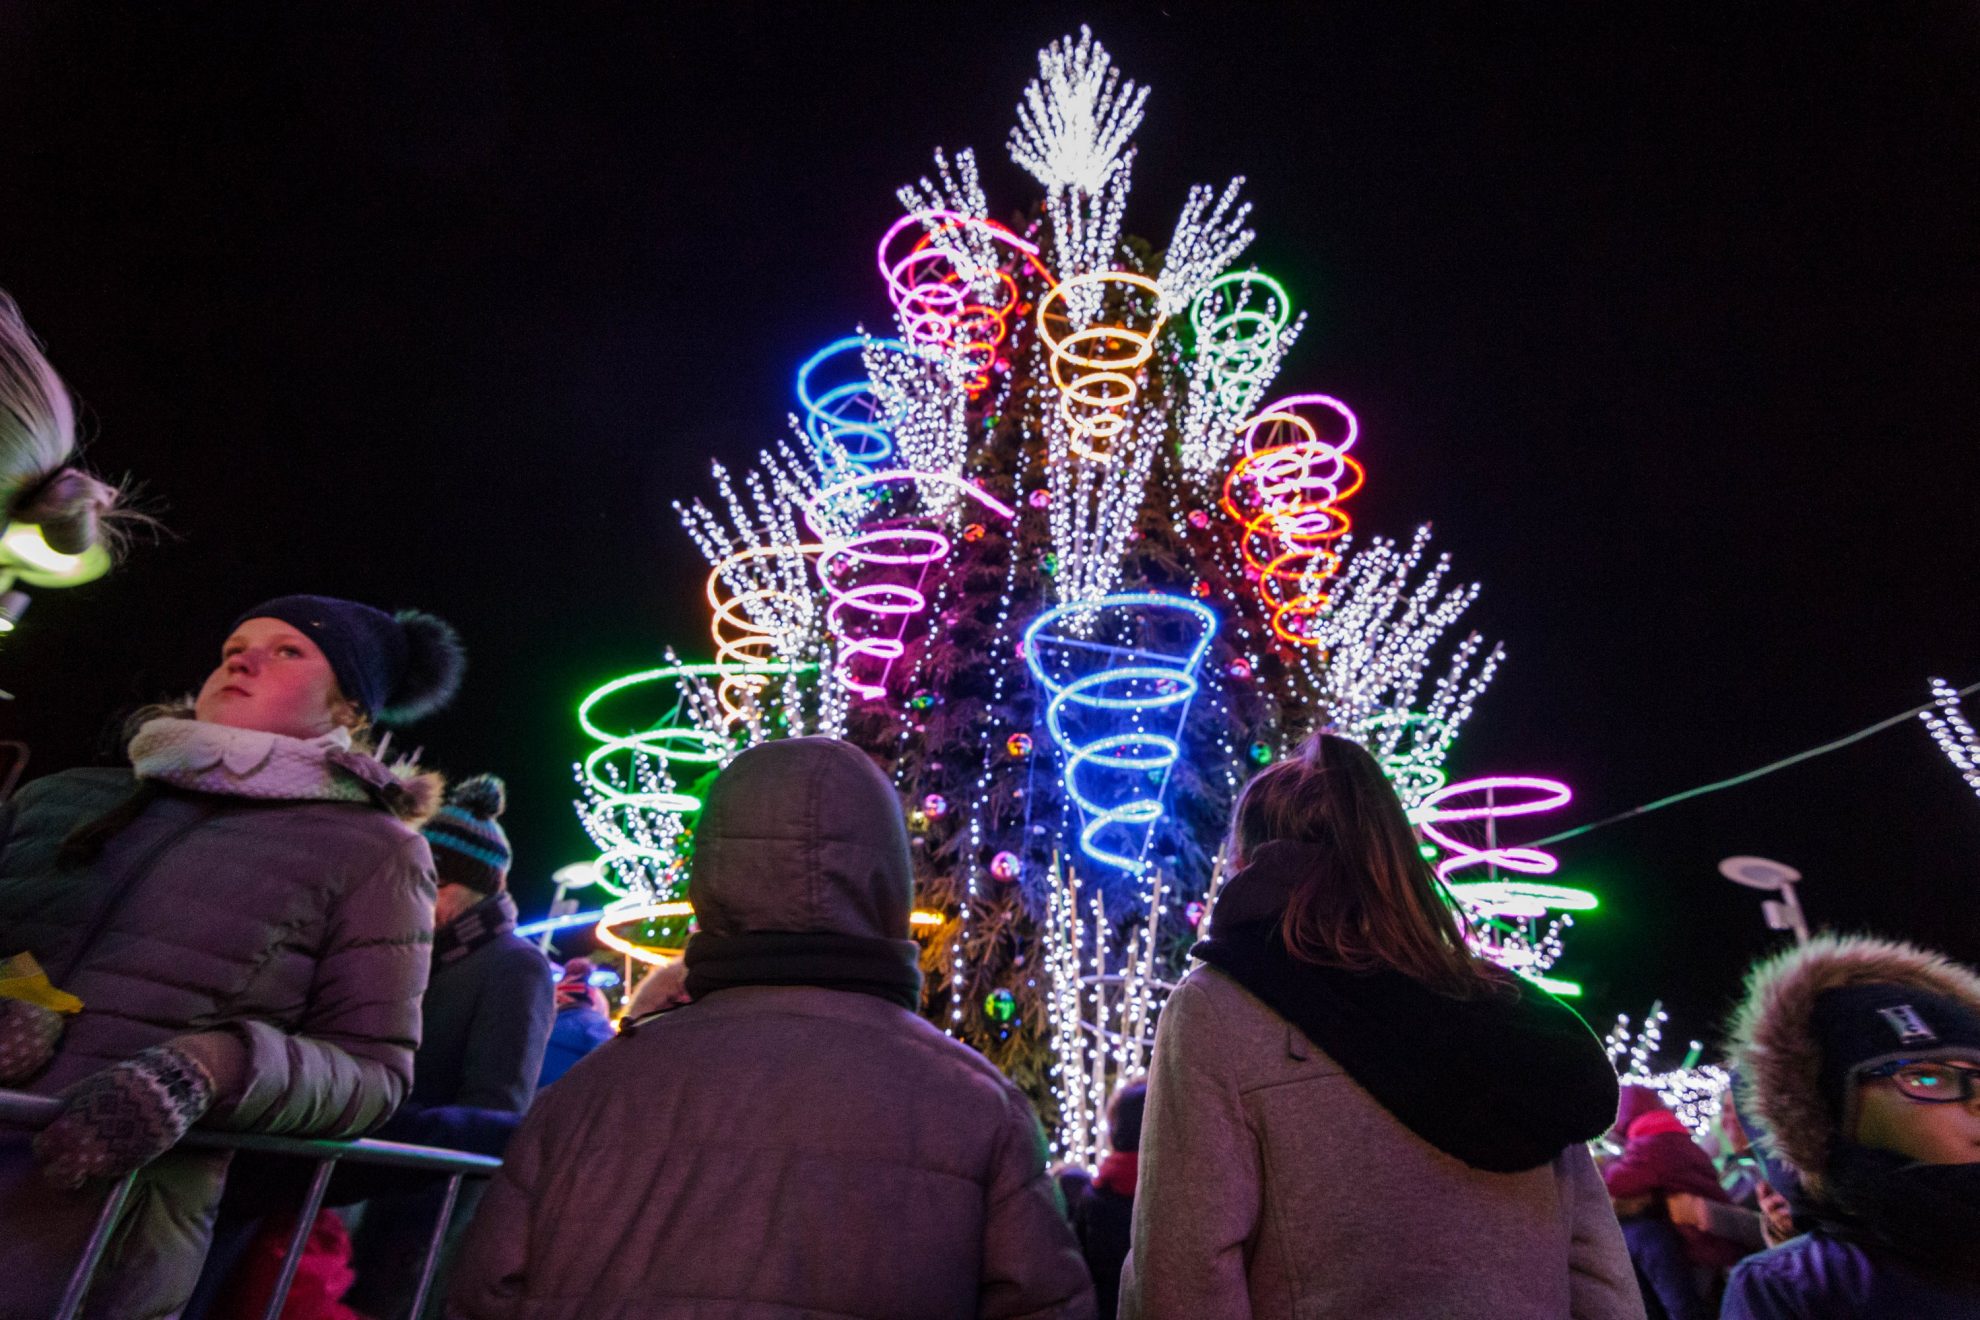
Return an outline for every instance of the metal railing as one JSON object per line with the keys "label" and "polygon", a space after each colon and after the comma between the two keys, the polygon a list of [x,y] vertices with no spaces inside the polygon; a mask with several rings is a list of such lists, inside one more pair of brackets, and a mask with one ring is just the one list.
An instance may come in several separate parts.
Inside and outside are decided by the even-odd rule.
{"label": "metal railing", "polygon": [[[193,1129],[179,1142],[181,1146],[235,1150],[313,1159],[314,1172],[290,1237],[272,1295],[262,1313],[264,1320],[278,1320],[294,1281],[302,1250],[326,1195],[333,1169],[340,1162],[401,1168],[448,1175],[444,1196],[427,1246],[409,1313],[417,1318],[425,1304],[463,1178],[492,1175],[502,1165],[499,1159],[456,1151],[377,1140],[334,1141]],[[136,1170],[113,1183],[52,1320],[76,1320],[137,1176]],[[63,1109],[60,1100],[0,1088],[0,1124],[37,1130],[51,1123]]]}

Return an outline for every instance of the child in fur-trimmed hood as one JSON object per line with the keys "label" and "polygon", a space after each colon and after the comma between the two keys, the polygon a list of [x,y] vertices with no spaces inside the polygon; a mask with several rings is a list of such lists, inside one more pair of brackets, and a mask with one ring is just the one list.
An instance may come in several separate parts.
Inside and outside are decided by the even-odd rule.
{"label": "child in fur-trimmed hood", "polygon": [[1809,1231],[1734,1268],[1721,1314],[1734,1320],[1889,1316],[1980,1317],[1980,974],[1936,953],[1875,937],[1826,935],[1756,965],[1731,1026],[1733,1053],[1742,1082],[1740,1109],[1760,1120],[1772,1151],[1801,1177],[1814,1223]]}

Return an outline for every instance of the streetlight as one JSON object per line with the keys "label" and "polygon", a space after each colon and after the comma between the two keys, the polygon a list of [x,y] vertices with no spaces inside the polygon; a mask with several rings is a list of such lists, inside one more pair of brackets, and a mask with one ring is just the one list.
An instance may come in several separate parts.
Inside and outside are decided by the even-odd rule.
{"label": "streetlight", "polygon": [[1804,913],[1796,895],[1795,885],[1802,880],[1801,874],[1793,868],[1777,861],[1754,856],[1733,856],[1720,861],[1718,869],[1724,877],[1746,887],[1779,894],[1780,898],[1763,900],[1762,908],[1770,929],[1793,931],[1798,944],[1805,944],[1810,937]]}

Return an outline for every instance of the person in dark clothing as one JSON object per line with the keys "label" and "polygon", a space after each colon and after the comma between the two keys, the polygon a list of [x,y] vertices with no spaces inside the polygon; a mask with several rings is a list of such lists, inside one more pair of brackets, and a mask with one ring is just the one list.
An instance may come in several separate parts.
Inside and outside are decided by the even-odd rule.
{"label": "person in dark clothing", "polygon": [[[498,820],[506,805],[505,785],[490,774],[456,784],[425,830],[439,878],[431,977],[422,1006],[423,1033],[408,1101],[377,1135],[385,1139],[500,1156],[534,1094],[552,1018],[553,981],[548,961],[537,947],[515,934],[516,908],[506,889],[512,850]],[[427,1177],[418,1189],[367,1200],[353,1242],[357,1281],[346,1299],[352,1307],[381,1320],[401,1320],[406,1315],[430,1232],[444,1195],[444,1183]],[[485,1183],[465,1184],[452,1218],[446,1255],[464,1230]],[[429,1294],[434,1312],[444,1291],[442,1278]]]}
{"label": "person in dark clothing", "polygon": [[[449,1315],[464,1320],[564,1317],[805,1316],[1092,1320],[1092,1286],[1045,1166],[1045,1141],[1029,1099],[988,1061],[920,1016],[920,947],[912,937],[913,866],[901,802],[889,777],[853,744],[818,736],[771,740],[736,754],[710,785],[697,826],[686,891],[697,925],[685,949],[687,1002],[636,1022],[540,1096],[504,1157],[469,1233],[449,1294]],[[601,1232],[599,1205],[614,1211]]]}
{"label": "person in dark clothing", "polygon": [[1764,1130],[1759,1139],[1801,1178],[1802,1203],[1795,1221],[1807,1231],[1734,1267],[1721,1313],[1725,1320],[1852,1320],[1858,1317],[1980,1317],[1980,1020],[1980,973],[1904,942],[1824,935],[1754,967],[1730,1031],[1741,1084],[1740,1109]]}
{"label": "person in dark clothing", "polygon": [[1712,1161],[1653,1087],[1632,1085],[1622,1088],[1615,1131],[1625,1144],[1622,1155],[1602,1168],[1604,1181],[1621,1219],[1624,1236],[1639,1278],[1647,1279],[1670,1320],[1702,1320],[1714,1309],[1724,1271],[1747,1252],[1738,1244],[1686,1221],[1676,1223],[1670,1209],[1672,1197],[1691,1197],[1730,1206]]}
{"label": "person in dark clothing", "polygon": [[1129,1251],[1140,1138],[1147,1088],[1146,1079],[1136,1079],[1117,1089],[1108,1106],[1108,1140],[1112,1149],[1102,1160],[1098,1172],[1069,1205],[1071,1218],[1095,1286],[1096,1308],[1100,1320],[1111,1320],[1117,1312],[1122,1267]]}
{"label": "person in dark clothing", "polygon": [[577,957],[568,963],[555,989],[555,1018],[550,1032],[537,1082],[539,1090],[561,1078],[573,1065],[612,1037],[614,1031],[603,994],[589,981],[596,967],[589,958]]}

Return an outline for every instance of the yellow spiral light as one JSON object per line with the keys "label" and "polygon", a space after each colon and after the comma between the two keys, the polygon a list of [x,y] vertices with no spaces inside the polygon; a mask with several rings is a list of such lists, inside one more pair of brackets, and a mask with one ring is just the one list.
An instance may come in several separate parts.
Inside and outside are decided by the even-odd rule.
{"label": "yellow spiral light", "polygon": [[1072,431],[1071,447],[1079,456],[1098,461],[1112,461],[1105,446],[1129,425],[1129,410],[1141,389],[1140,374],[1150,359],[1166,316],[1156,309],[1147,328],[1104,322],[1082,327],[1073,320],[1068,299],[1084,290],[1097,290],[1103,305],[1110,295],[1131,297],[1135,293],[1145,294],[1153,307],[1160,308],[1160,288],[1153,279],[1128,272],[1112,271],[1076,275],[1054,286],[1038,303],[1038,331],[1050,355],[1050,375],[1060,394],[1060,413]]}

